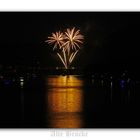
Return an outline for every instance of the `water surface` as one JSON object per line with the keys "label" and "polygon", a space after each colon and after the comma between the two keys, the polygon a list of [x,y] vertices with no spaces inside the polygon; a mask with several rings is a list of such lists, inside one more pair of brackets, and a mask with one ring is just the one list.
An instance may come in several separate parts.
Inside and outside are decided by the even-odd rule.
{"label": "water surface", "polygon": [[109,77],[105,78],[106,77],[95,78],[94,75],[87,76],[79,75],[70,75],[66,76],[58,75],[48,75],[26,74],[22,76],[4,78],[0,80],[0,102],[1,106],[0,127],[25,128],[113,128],[129,128],[140,127],[139,111],[139,104],[140,106],[139,97],[140,85],[139,81],[137,81],[130,79],[124,79],[118,78],[114,79]]}

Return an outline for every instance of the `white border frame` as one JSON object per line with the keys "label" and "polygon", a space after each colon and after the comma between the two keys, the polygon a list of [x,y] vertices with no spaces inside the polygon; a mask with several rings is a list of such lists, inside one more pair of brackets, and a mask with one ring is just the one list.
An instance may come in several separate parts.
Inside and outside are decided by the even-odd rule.
{"label": "white border frame", "polygon": [[[140,11],[140,4],[139,0],[95,0],[65,0],[0,0],[0,11],[52,11],[133,11]],[[67,130],[63,129],[0,129],[0,140],[30,140],[45,140],[49,139],[50,140],[55,139],[59,140],[60,139],[67,139],[65,138],[72,139],[85,139],[87,140],[92,138],[95,140],[121,140],[119,139],[125,140],[123,139],[132,140],[140,140],[140,129],[79,129],[81,130],[75,129],[71,129]],[[73,131],[75,130],[78,134],[78,130],[80,132],[87,132],[87,136],[72,136],[70,137],[66,136],[66,131]],[[62,132],[62,136],[51,136],[54,131],[57,131]]]}

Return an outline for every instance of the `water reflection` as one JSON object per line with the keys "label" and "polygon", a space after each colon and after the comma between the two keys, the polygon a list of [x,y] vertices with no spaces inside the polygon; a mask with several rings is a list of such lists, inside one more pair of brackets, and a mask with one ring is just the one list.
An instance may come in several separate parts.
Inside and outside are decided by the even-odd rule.
{"label": "water reflection", "polygon": [[83,92],[81,87],[83,86],[83,82],[76,76],[49,76],[47,79],[48,89],[47,100],[48,98],[47,104],[48,102],[48,113],[49,127],[60,128],[78,128],[82,127],[82,118],[81,114],[83,110]]}
{"label": "water reflection", "polygon": [[69,112],[65,113],[61,112],[61,113],[54,114],[50,114],[49,118],[50,118],[48,126],[50,127],[48,128],[79,128],[83,127],[82,117],[81,114],[75,113],[67,113]]}

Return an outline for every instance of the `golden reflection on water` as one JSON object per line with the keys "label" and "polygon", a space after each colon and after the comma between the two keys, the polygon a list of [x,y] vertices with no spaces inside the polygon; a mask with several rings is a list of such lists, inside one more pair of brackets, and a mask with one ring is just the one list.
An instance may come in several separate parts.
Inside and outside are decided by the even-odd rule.
{"label": "golden reflection on water", "polygon": [[82,88],[81,88],[83,84],[81,80],[75,76],[69,75],[71,76],[52,76],[48,77],[47,82],[49,88],[48,89],[48,98],[47,96],[48,102],[49,123],[49,127],[58,128],[78,128],[82,127],[82,119],[81,115],[83,107],[83,93]]}

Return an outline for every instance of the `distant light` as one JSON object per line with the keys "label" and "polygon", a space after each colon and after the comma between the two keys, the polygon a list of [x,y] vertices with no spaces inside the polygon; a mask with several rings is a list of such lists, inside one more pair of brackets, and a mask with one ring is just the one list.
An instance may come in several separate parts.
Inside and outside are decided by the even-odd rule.
{"label": "distant light", "polygon": [[24,80],[24,78],[22,77],[20,77],[20,82],[23,82]]}
{"label": "distant light", "polygon": [[111,89],[113,85],[113,84],[111,81]]}
{"label": "distant light", "polygon": [[124,72],[122,75],[122,77],[126,75]]}
{"label": "distant light", "polygon": [[20,77],[20,86],[23,87],[24,83],[24,78],[22,77]]}
{"label": "distant light", "polygon": [[20,82],[20,86],[23,87],[24,83],[25,82]]}

